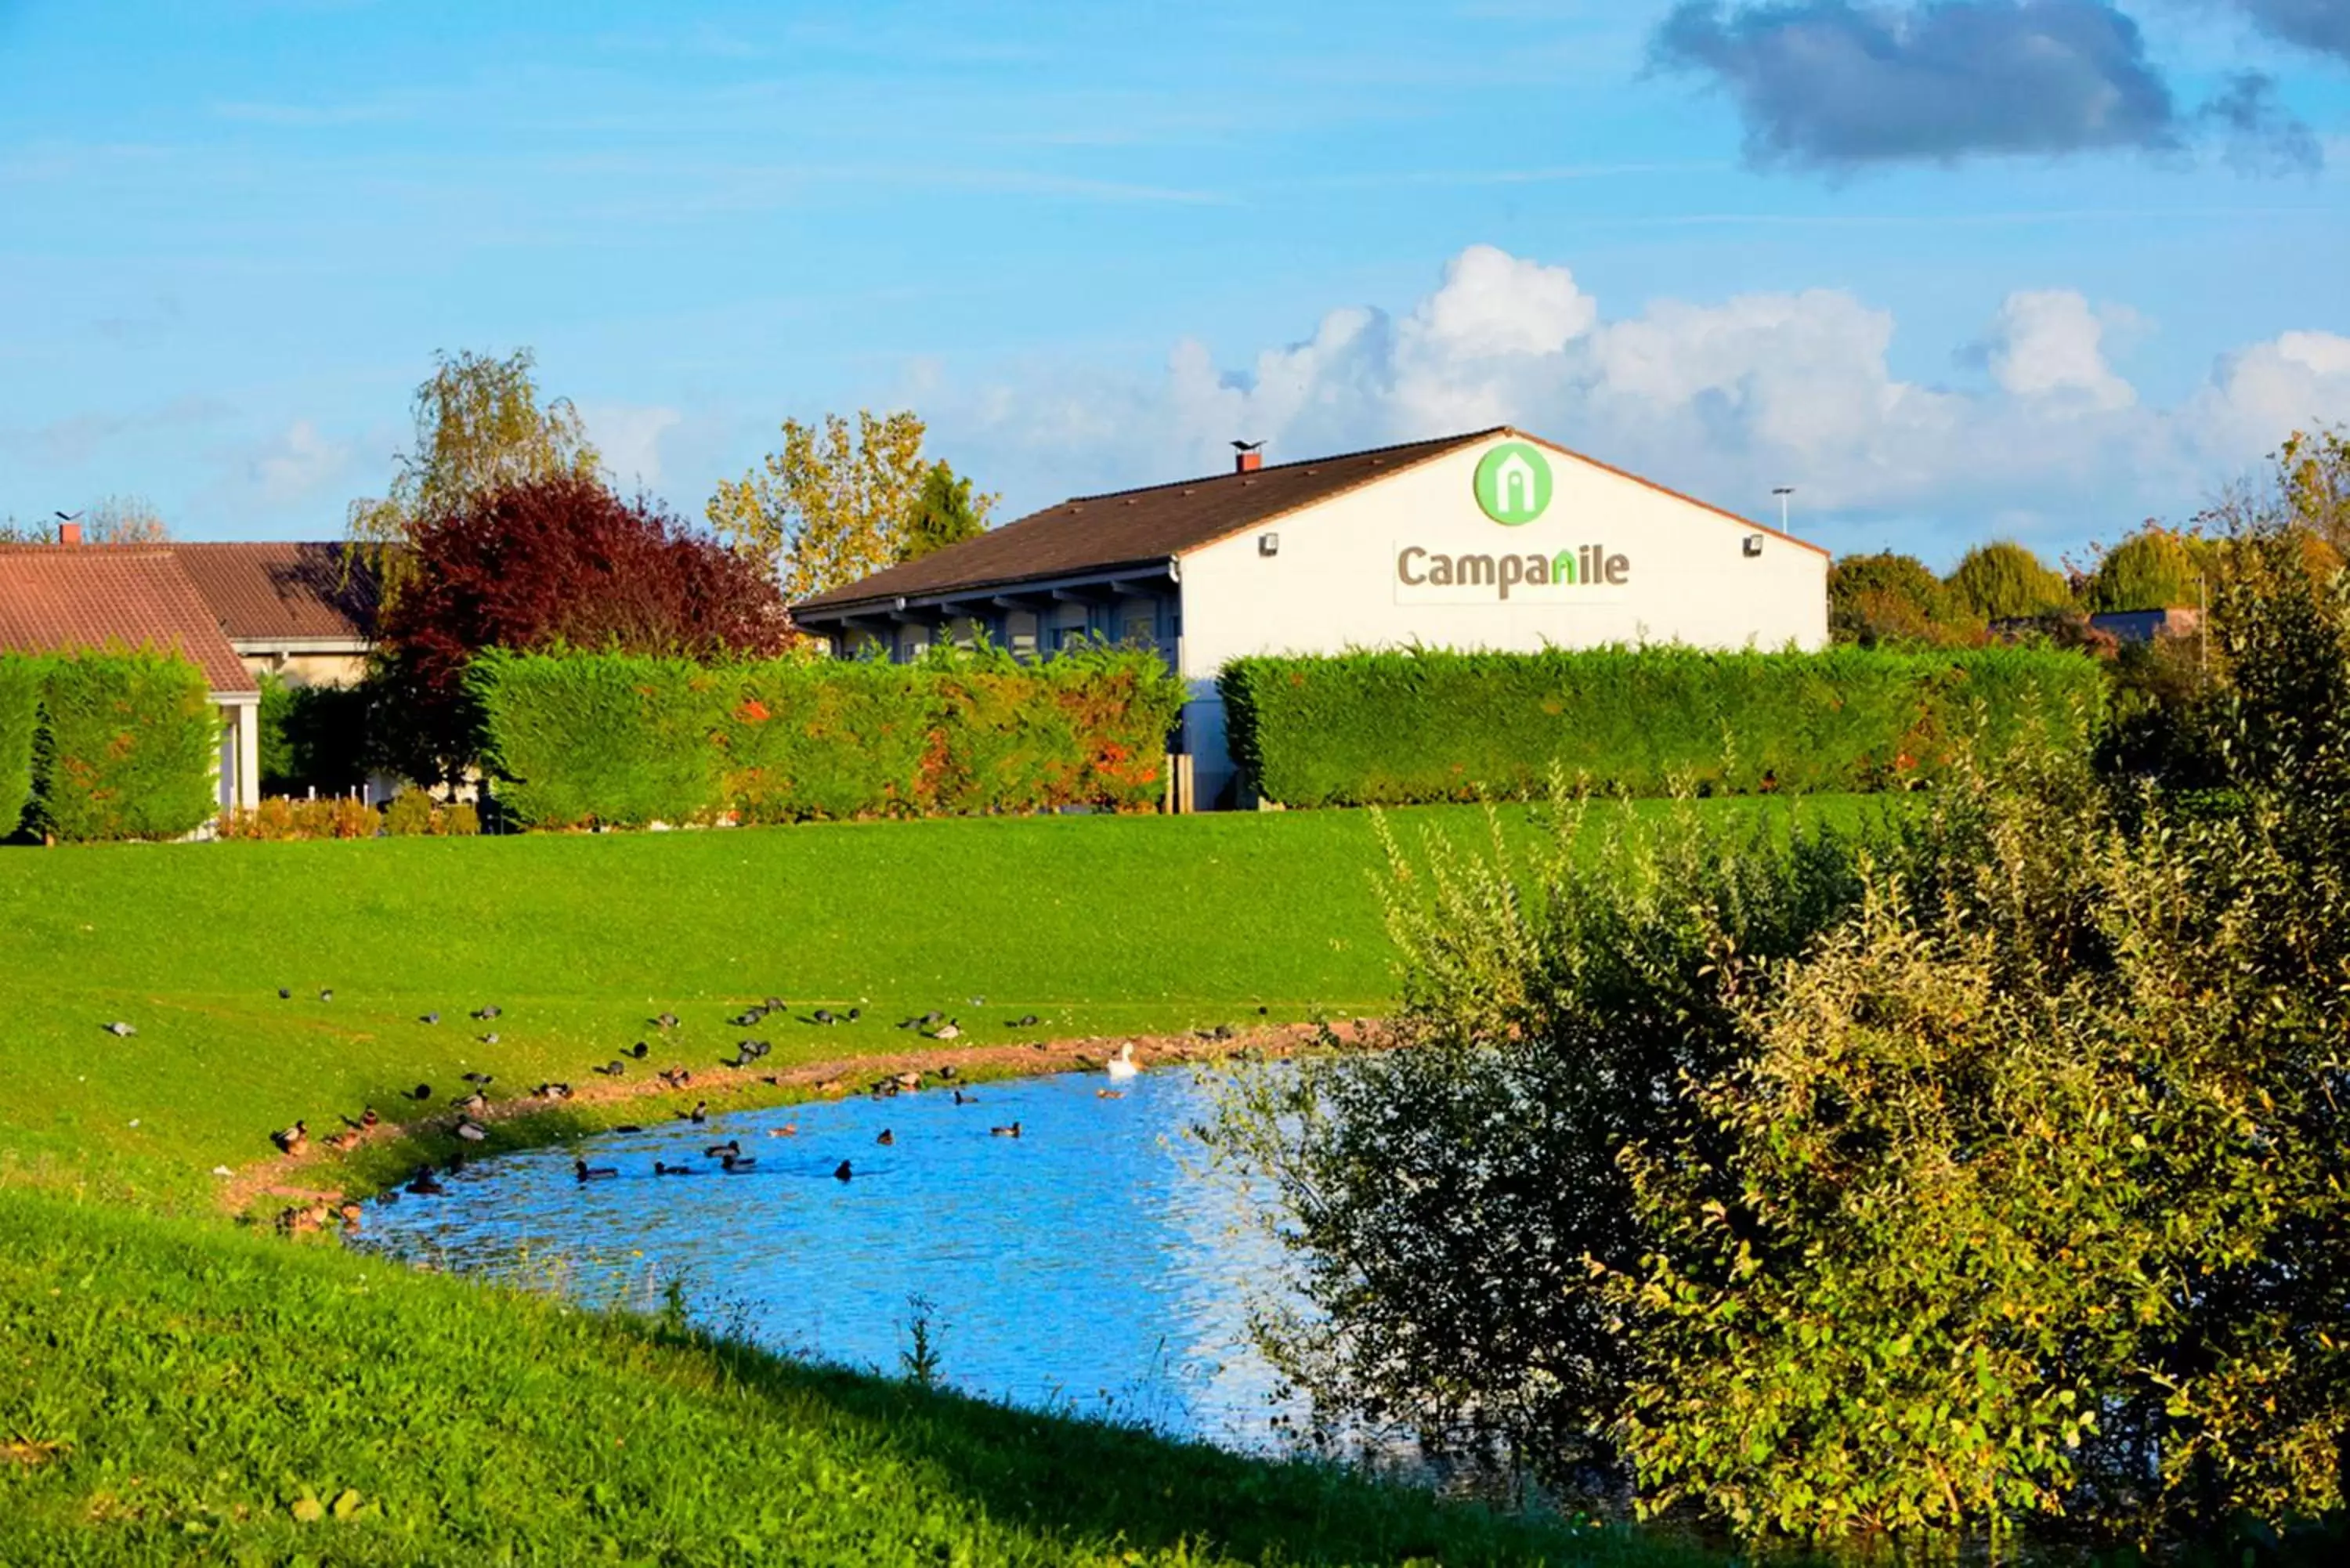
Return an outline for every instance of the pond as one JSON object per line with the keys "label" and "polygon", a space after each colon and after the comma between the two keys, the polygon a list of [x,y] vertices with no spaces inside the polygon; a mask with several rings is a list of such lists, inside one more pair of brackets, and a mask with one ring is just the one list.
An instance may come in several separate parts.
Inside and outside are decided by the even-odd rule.
{"label": "pond", "polygon": [[[1189,1129],[1210,1113],[1211,1087],[1190,1072],[1169,1070],[1111,1085],[1103,1075],[1069,1075],[980,1085],[962,1106],[943,1088],[876,1100],[864,1096],[683,1121],[480,1162],[448,1179],[445,1197],[405,1197],[369,1213],[369,1247],[508,1282],[560,1289],[591,1304],[657,1305],[668,1281],[681,1276],[696,1319],[795,1355],[898,1374],[918,1314],[930,1322],[941,1382],[983,1397],[1128,1421],[1244,1449],[1274,1449],[1303,1408],[1276,1397],[1276,1378],[1245,1339],[1247,1292],[1266,1277],[1275,1251],[1230,1187],[1193,1173],[1202,1153]],[[756,1168],[726,1175],[704,1149],[732,1139]],[[576,1154],[618,1175],[582,1185],[574,1177]],[[692,1168],[691,1177],[655,1176],[655,1162]],[[1017,1139],[991,1132],[1017,1122]]]}

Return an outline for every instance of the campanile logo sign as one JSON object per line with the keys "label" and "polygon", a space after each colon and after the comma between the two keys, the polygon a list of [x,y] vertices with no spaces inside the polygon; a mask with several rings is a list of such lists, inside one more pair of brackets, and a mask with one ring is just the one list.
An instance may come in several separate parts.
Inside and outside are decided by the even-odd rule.
{"label": "campanile logo sign", "polygon": [[1495,523],[1514,526],[1531,523],[1542,516],[1552,498],[1553,478],[1548,462],[1542,451],[1524,441],[1510,441],[1496,445],[1484,455],[1475,470],[1473,484],[1477,500],[1482,513]]}

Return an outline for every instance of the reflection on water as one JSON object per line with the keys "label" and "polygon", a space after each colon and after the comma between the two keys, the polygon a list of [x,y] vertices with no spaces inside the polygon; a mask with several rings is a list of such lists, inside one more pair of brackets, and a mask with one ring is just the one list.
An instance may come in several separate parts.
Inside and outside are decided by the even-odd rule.
{"label": "reflection on water", "polygon": [[[1118,1417],[1243,1448],[1274,1445],[1276,1417],[1302,1412],[1273,1401],[1274,1376],[1245,1341],[1244,1289],[1263,1278],[1274,1249],[1237,1209],[1232,1191],[1186,1172],[1190,1126],[1206,1115],[1209,1090],[1187,1073],[1159,1072],[1121,1084],[1123,1098],[1100,1098],[1103,1076],[1069,1075],[984,1085],[961,1107],[943,1091],[739,1113],[600,1137],[575,1151],[619,1175],[583,1186],[575,1180],[571,1147],[505,1156],[452,1177],[442,1199],[404,1198],[370,1214],[371,1245],[494,1277],[534,1285],[553,1281],[586,1302],[643,1303],[682,1270],[697,1313],[714,1326],[737,1328],[772,1347],[894,1373],[909,1343],[910,1296],[927,1299],[946,1384],[988,1397]],[[733,1138],[757,1168],[723,1175],[703,1149]],[[655,1177],[655,1161],[692,1166],[692,1177]],[[990,1135],[1017,1120],[1019,1139]],[[833,1172],[846,1159],[855,1173],[845,1184]]]}

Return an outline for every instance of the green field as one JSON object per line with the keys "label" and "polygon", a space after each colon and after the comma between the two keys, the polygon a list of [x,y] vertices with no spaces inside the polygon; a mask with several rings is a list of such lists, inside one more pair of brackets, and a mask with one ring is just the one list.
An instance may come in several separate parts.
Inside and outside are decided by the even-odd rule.
{"label": "green field", "polygon": [[[778,993],[793,1011],[759,1025],[781,1064],[905,1048],[898,1020],[936,1007],[959,1018],[971,1043],[1147,1032],[1382,1012],[1392,995],[1371,822],[1357,813],[1191,817],[995,819],[663,835],[21,849],[0,860],[0,1562],[261,1561],[997,1562],[1159,1561],[1671,1560],[1654,1542],[1505,1527],[1408,1495],[773,1361],[675,1333],[234,1231],[222,1215],[217,1175],[272,1157],[266,1134],[300,1116],[322,1132],[367,1104],[400,1116],[400,1089],[432,1082],[440,1110],[466,1069],[494,1073],[497,1096],[588,1071],[637,1038],[656,1042],[639,1074],[671,1062],[705,1067],[745,1033],[724,1022],[745,1001]],[[363,1184],[432,1145],[390,1143],[305,1179]],[[596,1116],[573,1110],[498,1125],[490,1148],[596,1126]],[[1393,814],[1407,840],[1425,826],[1482,838],[1478,812],[1440,808]],[[304,1524],[290,1511],[349,1491],[358,1518]],[[811,1005],[865,1014],[830,1029],[795,1021]],[[1786,811],[1779,803],[1721,802],[1705,812]],[[684,1023],[665,1035],[646,1022],[666,1009]],[[1803,808],[1848,817],[1856,801]]]}

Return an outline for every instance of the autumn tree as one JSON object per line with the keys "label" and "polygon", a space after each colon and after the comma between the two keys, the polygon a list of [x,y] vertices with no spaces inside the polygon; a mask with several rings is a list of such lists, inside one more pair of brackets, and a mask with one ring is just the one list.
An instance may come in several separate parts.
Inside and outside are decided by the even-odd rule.
{"label": "autumn tree", "polygon": [[1983,618],[1973,613],[1954,592],[1916,557],[1891,552],[1840,557],[1829,570],[1830,633],[1835,641],[1867,647],[1919,643],[1935,646],[1959,646],[1980,641],[1984,630]]}
{"label": "autumn tree", "polygon": [[85,542],[92,544],[155,544],[170,542],[172,535],[157,506],[146,497],[134,494],[109,494],[85,507],[79,518]]}
{"label": "autumn tree", "polygon": [[2103,552],[2084,592],[2089,611],[2095,613],[2154,610],[2195,606],[2206,597],[2205,542],[2150,523]]}
{"label": "autumn tree", "polygon": [[567,648],[708,658],[779,652],[789,636],[787,617],[773,583],[758,566],[646,498],[624,501],[590,476],[559,473],[488,492],[422,523],[413,531],[409,588],[381,616],[376,685],[383,709],[372,730],[395,748],[381,759],[406,776],[431,784],[460,776],[474,755],[476,719],[463,691],[464,667],[482,649]]}
{"label": "autumn tree", "polygon": [[504,358],[467,351],[434,354],[434,373],[418,387],[412,404],[414,444],[395,456],[395,476],[388,496],[351,503],[347,533],[375,562],[387,602],[396,599],[412,573],[412,552],[393,546],[413,546],[426,524],[461,512],[504,489],[558,475],[593,480],[600,472],[600,457],[571,401],[557,397],[541,405],[532,351],[525,347]]}
{"label": "autumn tree", "polygon": [[2046,566],[2026,546],[2008,540],[1976,546],[1968,552],[1948,579],[1949,585],[1970,611],[1990,619],[2012,619],[2049,615],[2071,607],[2073,595],[2065,577]]}
{"label": "autumn tree", "polygon": [[782,427],[783,446],[739,481],[721,481],[706,509],[709,521],[744,555],[775,570],[786,602],[796,602],[980,532],[994,496],[977,494],[943,462],[924,461],[921,448],[927,426],[909,410],[879,416],[860,410],[854,421],[828,413],[820,428],[787,419]]}
{"label": "autumn tree", "polygon": [[[59,520],[79,524],[85,544],[157,544],[170,542],[171,533],[155,504],[142,496],[125,494],[106,496]],[[54,544],[58,536],[56,524],[23,524],[13,516],[0,522],[0,544]]]}

